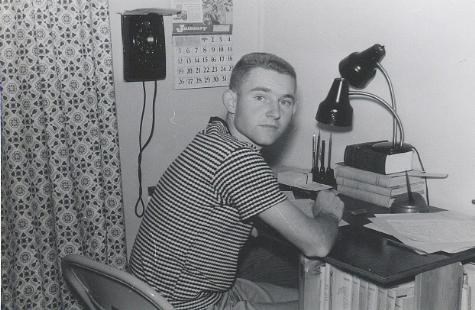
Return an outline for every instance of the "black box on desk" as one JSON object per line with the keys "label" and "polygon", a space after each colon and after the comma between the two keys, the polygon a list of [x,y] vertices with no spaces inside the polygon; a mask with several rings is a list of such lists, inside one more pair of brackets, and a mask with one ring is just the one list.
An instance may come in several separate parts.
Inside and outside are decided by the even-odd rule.
{"label": "black box on desk", "polygon": [[344,160],[345,164],[356,168],[382,174],[390,174],[410,170],[412,170],[413,155],[413,151],[393,154],[387,154],[374,150],[372,146],[377,143],[382,141],[376,142],[369,142],[349,145],[345,147]]}

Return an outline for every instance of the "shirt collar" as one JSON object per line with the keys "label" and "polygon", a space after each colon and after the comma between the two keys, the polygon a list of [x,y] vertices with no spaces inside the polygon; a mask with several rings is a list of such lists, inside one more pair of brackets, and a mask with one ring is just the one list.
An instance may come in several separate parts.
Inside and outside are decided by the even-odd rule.
{"label": "shirt collar", "polygon": [[238,140],[235,136],[232,135],[227,124],[225,120],[224,120],[219,117],[213,116],[214,117],[210,117],[209,124],[209,125],[214,124],[223,132],[229,135],[234,139],[249,146],[251,148],[255,150],[260,151],[258,147],[255,144],[245,141]]}

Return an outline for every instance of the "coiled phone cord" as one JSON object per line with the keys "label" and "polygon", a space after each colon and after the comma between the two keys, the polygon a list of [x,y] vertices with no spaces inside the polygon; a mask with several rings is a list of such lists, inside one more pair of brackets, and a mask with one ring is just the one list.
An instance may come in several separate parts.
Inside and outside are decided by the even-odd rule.
{"label": "coiled phone cord", "polygon": [[143,152],[150,142],[152,137],[154,133],[155,121],[156,116],[155,113],[156,106],[157,88],[157,81],[154,81],[154,90],[152,110],[152,123],[150,133],[148,138],[142,147],[142,130],[145,111],[146,105],[146,94],[145,81],[143,81],[143,91],[144,95],[143,106],[141,116],[139,132],[139,143],[138,166],[138,179],[139,185],[138,194],[138,198],[135,205],[135,215],[139,218],[143,216],[145,208],[144,202],[142,198],[143,191],[142,186],[142,170],[141,166],[142,162],[142,156]]}

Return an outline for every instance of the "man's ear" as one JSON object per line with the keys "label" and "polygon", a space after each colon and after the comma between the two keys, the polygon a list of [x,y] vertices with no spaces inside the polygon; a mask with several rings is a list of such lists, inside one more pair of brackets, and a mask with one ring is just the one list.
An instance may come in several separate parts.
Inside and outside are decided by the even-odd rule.
{"label": "man's ear", "polygon": [[237,94],[233,91],[231,89],[227,89],[223,94],[223,103],[228,112],[234,114],[236,110],[237,100]]}

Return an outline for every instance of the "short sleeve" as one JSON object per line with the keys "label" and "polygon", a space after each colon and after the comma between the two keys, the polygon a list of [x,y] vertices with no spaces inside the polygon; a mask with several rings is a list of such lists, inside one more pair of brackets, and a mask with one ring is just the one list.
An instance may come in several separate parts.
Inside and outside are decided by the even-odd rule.
{"label": "short sleeve", "polygon": [[248,219],[285,200],[286,196],[279,190],[278,182],[271,169],[259,152],[251,149],[243,148],[234,151],[227,157],[217,169],[213,181],[213,185],[218,193],[226,203],[236,208],[242,220]]}

